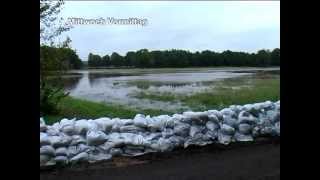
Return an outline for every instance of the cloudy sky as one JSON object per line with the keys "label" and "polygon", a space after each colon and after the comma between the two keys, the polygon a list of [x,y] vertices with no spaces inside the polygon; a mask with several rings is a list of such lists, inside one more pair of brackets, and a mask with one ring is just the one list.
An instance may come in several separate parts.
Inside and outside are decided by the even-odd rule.
{"label": "cloudy sky", "polygon": [[98,1],[93,2],[85,1],[66,1],[61,13],[61,16],[66,20],[72,17],[88,19],[108,18],[123,19],[131,18],[148,19],[148,24],[144,26],[138,25],[113,25],[109,24],[103,25],[73,25],[72,29],[61,36],[61,40],[68,36],[72,39],[72,46],[78,53],[83,60],[87,60],[87,57],[90,52],[96,54],[103,55],[117,52],[124,56],[127,51],[135,51],[144,48],[151,50],[180,49],[193,51],[211,50],[220,52],[226,50],[254,52],[260,49],[272,49],[280,46],[280,2],[278,1],[209,1],[198,2],[194,1],[189,2],[147,1],[126,2]]}

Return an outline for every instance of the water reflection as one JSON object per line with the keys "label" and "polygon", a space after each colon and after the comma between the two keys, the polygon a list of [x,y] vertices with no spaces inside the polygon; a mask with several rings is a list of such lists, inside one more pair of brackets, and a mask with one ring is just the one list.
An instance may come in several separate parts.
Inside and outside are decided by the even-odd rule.
{"label": "water reflection", "polygon": [[251,75],[255,72],[251,71],[244,71],[242,72],[238,71],[234,72],[230,71],[214,70],[203,70],[205,71],[170,73],[153,73],[149,72],[142,74],[108,73],[84,71],[81,71],[80,75],[74,76],[67,76],[63,78],[65,88],[70,94],[72,96],[99,102],[115,103],[140,108],[171,110],[176,109],[189,109],[176,102],[165,102],[134,98],[136,97],[132,95],[142,92],[159,93],[170,93],[186,95],[203,91],[214,86],[215,82],[228,78],[232,78]]}

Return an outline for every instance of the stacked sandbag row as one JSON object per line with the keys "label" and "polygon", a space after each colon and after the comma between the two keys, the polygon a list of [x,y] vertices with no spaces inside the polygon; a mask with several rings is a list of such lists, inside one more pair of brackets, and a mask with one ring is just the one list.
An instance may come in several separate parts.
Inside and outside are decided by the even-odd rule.
{"label": "stacked sandbag row", "polygon": [[80,162],[93,162],[110,159],[114,156],[136,156],[151,152],[161,152],[170,151],[175,148],[180,147],[187,147],[190,145],[197,145],[201,146],[212,143],[228,144],[235,141],[253,141],[255,137],[267,135],[270,136],[280,136],[280,101],[274,102],[267,101],[262,103],[249,104],[244,106],[234,105],[220,111],[216,110],[210,110],[203,112],[185,112],[182,114],[175,114],[171,116],[163,115],[152,117],[139,114],[132,119],[106,118],[108,117],[91,120],[73,120],[64,119],[52,125],[46,125],[43,119],[40,117],[40,166],[46,166],[58,164],[66,164]]}

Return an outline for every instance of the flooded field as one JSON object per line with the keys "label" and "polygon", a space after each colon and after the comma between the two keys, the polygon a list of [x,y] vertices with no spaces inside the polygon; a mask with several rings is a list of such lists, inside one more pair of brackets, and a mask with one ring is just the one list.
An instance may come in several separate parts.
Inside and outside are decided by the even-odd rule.
{"label": "flooded field", "polygon": [[253,84],[255,79],[279,79],[279,74],[280,68],[187,68],[183,69],[111,69],[91,70],[71,71],[63,77],[65,90],[69,92],[71,96],[97,102],[104,102],[108,104],[117,104],[126,106],[137,109],[159,109],[171,112],[194,109],[190,103],[186,103],[186,98],[209,92],[221,91],[221,88],[232,89],[250,88]]}

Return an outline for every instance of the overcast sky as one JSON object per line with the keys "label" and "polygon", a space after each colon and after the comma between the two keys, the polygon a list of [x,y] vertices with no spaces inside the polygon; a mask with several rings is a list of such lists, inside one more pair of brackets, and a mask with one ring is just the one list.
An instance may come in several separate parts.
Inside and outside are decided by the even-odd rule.
{"label": "overcast sky", "polygon": [[135,25],[74,25],[72,29],[61,36],[61,39],[68,35],[72,40],[72,48],[76,49],[81,59],[86,60],[89,53],[98,54],[102,56],[113,52],[117,52],[124,56],[127,51],[135,51],[144,48],[151,50],[180,49],[193,51],[211,50],[220,52],[226,50],[254,52],[260,49],[271,49],[280,47],[280,1],[223,1],[183,2],[177,1],[173,2],[159,1],[116,2],[100,1],[91,2],[87,1],[66,1],[61,12],[61,16],[65,19],[72,17],[91,19],[100,18],[106,19],[110,17],[123,19],[130,18],[136,18],[147,19],[149,23],[145,26]]}

